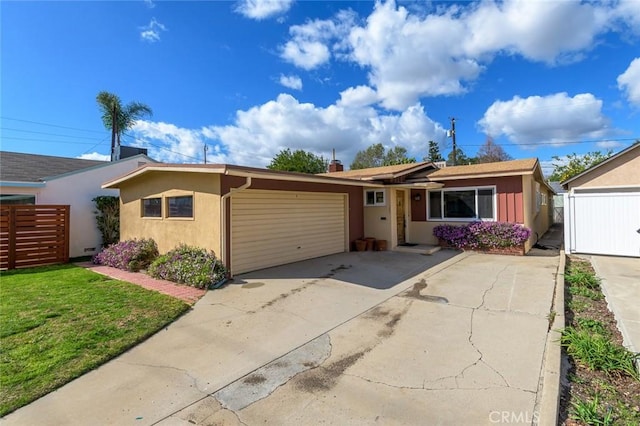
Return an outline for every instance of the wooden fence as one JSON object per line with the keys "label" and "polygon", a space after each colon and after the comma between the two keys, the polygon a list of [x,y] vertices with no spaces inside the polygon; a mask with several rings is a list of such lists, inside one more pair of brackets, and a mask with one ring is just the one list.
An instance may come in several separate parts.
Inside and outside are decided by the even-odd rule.
{"label": "wooden fence", "polygon": [[0,205],[0,269],[12,269],[67,262],[69,261],[69,217],[70,207],[66,205]]}

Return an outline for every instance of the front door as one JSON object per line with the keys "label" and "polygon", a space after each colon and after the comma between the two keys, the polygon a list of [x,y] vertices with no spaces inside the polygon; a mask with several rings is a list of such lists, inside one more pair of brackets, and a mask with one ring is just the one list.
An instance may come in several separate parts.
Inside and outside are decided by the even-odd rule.
{"label": "front door", "polygon": [[397,244],[401,245],[405,243],[405,225],[406,227],[405,218],[405,207],[404,191],[396,190],[396,200],[397,208],[396,212],[397,222]]}

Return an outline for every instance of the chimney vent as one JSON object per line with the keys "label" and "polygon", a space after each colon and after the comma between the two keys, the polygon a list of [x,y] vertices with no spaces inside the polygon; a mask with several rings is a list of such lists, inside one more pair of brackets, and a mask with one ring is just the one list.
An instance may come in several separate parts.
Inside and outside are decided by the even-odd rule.
{"label": "chimney vent", "polygon": [[329,173],[338,172],[340,172],[344,170],[344,168],[340,160],[336,160],[335,155],[335,149],[333,149],[332,152],[332,160],[330,164],[329,165]]}

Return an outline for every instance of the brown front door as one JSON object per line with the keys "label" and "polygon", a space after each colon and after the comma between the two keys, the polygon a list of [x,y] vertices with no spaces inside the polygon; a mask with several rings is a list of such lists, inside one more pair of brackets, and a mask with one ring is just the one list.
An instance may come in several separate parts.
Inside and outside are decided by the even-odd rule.
{"label": "brown front door", "polygon": [[396,196],[397,210],[396,214],[397,220],[397,244],[400,245],[405,243],[405,211],[404,204],[405,206],[404,195],[404,191],[396,190]]}

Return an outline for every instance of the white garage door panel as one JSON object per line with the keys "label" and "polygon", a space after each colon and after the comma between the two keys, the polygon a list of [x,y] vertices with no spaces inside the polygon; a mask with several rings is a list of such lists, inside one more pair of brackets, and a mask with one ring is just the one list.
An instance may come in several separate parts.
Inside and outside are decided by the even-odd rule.
{"label": "white garage door panel", "polygon": [[346,251],[345,224],[345,194],[247,190],[232,196],[232,219],[231,223],[232,241],[232,273],[237,274],[254,270]]}
{"label": "white garage door panel", "polygon": [[573,230],[575,245],[575,252],[584,253],[631,256],[640,256],[640,235],[637,231],[640,227],[640,193],[617,193],[615,194],[574,194],[573,199]]}

